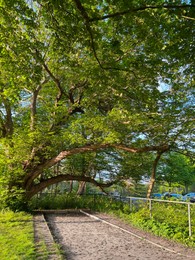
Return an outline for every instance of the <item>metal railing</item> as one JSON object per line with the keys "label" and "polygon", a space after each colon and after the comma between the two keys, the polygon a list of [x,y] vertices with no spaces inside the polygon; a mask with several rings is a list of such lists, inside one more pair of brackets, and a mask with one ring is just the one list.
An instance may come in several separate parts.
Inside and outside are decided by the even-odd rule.
{"label": "metal railing", "polygon": [[[159,199],[152,199],[136,197],[125,197],[125,199],[128,199],[129,201],[129,206],[131,211],[132,211],[133,205],[137,204],[139,201],[143,201],[148,203],[148,207],[150,212],[150,218],[152,218],[152,215],[153,203],[151,202],[166,203],[182,204],[186,205],[186,210],[188,214],[188,221],[189,237],[193,236],[192,235],[192,229],[191,212],[191,207],[195,207],[195,203],[179,201],[175,201]],[[123,199],[124,200],[124,196]]]}

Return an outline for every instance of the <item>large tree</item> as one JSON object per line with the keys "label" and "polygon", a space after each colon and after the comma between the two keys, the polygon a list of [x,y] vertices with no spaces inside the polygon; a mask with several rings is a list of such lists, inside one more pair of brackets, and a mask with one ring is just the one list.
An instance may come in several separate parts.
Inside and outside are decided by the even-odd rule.
{"label": "large tree", "polygon": [[[20,192],[28,199],[46,187],[60,181],[73,179],[72,174],[62,174],[40,178],[47,170],[67,157],[83,153],[109,149],[116,153],[121,149],[131,153],[151,152],[156,157],[154,158],[150,191],[153,186],[157,164],[162,154],[170,150],[181,150],[193,156],[194,146],[194,134],[193,130],[194,118],[194,23],[195,5],[193,1],[135,1],[122,1],[108,0],[104,1],[76,0],[61,1],[51,0],[47,1],[1,0],[1,17],[1,51],[0,106],[1,110],[0,119],[1,150],[0,154],[1,182],[4,198],[7,196],[9,203],[11,194],[18,199]],[[93,177],[87,180],[94,182]]]}

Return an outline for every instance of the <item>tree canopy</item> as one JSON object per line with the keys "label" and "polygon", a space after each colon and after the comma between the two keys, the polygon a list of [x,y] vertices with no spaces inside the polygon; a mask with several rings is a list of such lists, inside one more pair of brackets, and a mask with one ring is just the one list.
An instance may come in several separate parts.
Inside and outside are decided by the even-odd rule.
{"label": "tree canopy", "polygon": [[0,90],[0,170],[0,180],[4,193],[23,190],[28,199],[52,183],[73,178],[71,174],[49,175],[44,181],[40,176],[51,167],[69,157],[84,153],[111,150],[114,154],[121,150],[134,154],[151,153],[157,156],[153,166],[154,171],[162,153],[169,151],[179,151],[193,157],[194,151],[194,135],[195,101],[194,92],[195,15],[195,1],[149,1],[106,0],[102,1],[80,0],[55,1],[0,0],[1,15],[0,36],[1,63]]}
{"label": "tree canopy", "polygon": [[185,156],[181,154],[173,153],[171,153],[169,154],[164,155],[160,163],[158,171],[157,180],[162,182],[167,182],[170,188],[174,185],[182,185],[184,188],[184,192],[188,194],[189,188],[193,183],[195,180],[195,167],[194,163],[190,161],[190,159]]}

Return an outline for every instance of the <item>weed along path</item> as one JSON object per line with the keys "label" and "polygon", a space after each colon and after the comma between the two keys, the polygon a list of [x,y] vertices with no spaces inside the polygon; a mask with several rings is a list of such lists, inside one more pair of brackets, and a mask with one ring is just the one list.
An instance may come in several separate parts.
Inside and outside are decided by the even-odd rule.
{"label": "weed along path", "polygon": [[107,216],[109,215],[99,213],[95,215],[84,211],[60,211],[62,212],[44,213],[45,218],[52,234],[56,242],[61,245],[62,252],[64,252],[64,259],[69,260],[148,260],[167,260],[171,259],[174,260],[195,259],[195,251],[164,239],[156,237],[152,235],[136,229],[113,217]]}

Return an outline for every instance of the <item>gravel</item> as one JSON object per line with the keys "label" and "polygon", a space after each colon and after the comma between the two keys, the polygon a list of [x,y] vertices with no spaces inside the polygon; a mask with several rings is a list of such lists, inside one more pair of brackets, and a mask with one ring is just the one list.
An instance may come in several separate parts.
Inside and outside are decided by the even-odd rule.
{"label": "gravel", "polygon": [[67,212],[44,214],[54,238],[60,245],[65,256],[65,259],[70,260],[139,260],[170,260],[168,259],[177,260],[185,260],[183,259],[195,260],[195,251],[189,248],[165,239],[153,235],[130,226],[118,219],[105,214],[95,213],[97,218],[91,217],[78,211],[67,211]]}

